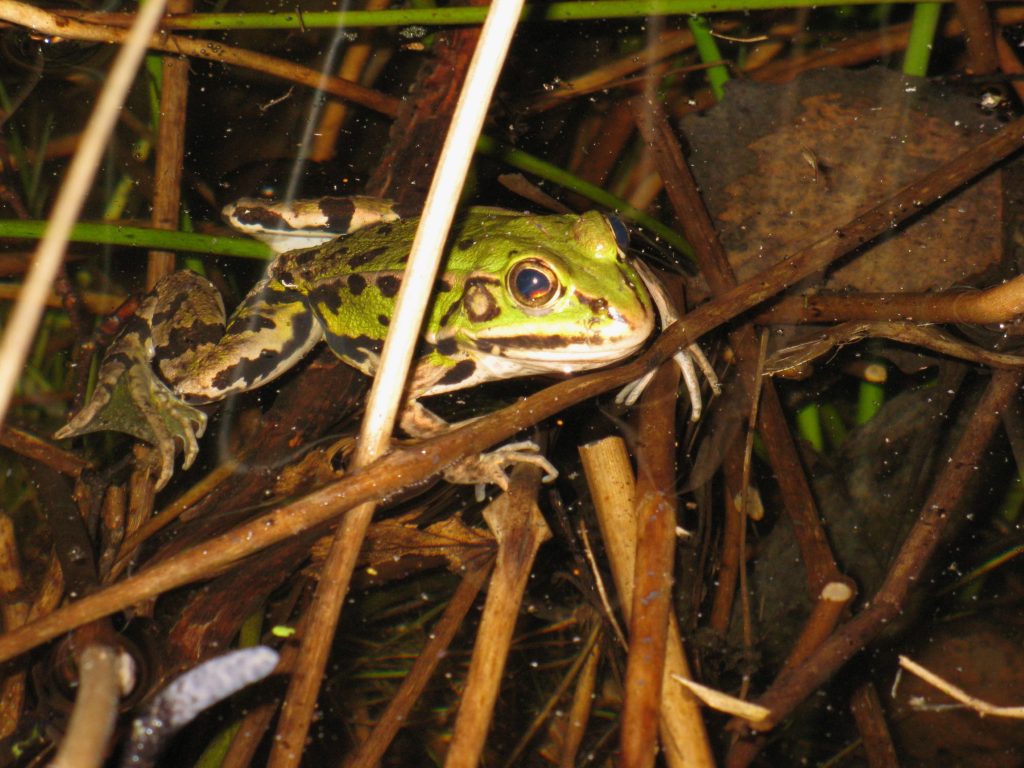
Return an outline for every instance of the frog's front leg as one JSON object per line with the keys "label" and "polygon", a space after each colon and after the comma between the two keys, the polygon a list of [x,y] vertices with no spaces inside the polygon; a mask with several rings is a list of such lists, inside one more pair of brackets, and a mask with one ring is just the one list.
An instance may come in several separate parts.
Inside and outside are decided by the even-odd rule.
{"label": "frog's front leg", "polygon": [[[452,484],[475,485],[477,499],[482,501],[484,486],[493,483],[505,491],[508,487],[507,468],[517,463],[529,463],[542,469],[545,473],[544,482],[550,482],[557,478],[559,472],[540,451],[539,446],[532,441],[519,441],[500,446],[492,451],[475,456],[469,456],[446,468],[443,473],[446,480]],[[405,401],[400,420],[400,427],[413,438],[426,439],[469,422],[450,424],[414,399]]]}
{"label": "frog's front leg", "polygon": [[[704,375],[714,393],[720,395],[720,384],[713,367],[696,342],[672,356],[679,368],[688,392],[691,404],[691,421],[698,421],[703,411],[701,392],[701,384],[697,372],[698,366]],[[660,279],[643,261],[635,260],[634,266],[651,295],[658,312],[663,332],[680,318],[680,314]],[[655,371],[650,372],[622,388],[616,397],[616,402],[630,406],[635,403],[653,378]]]}
{"label": "frog's front leg", "polygon": [[[713,367],[698,344],[694,343],[674,355],[673,359],[679,368],[690,399],[691,407],[691,421],[698,421],[703,411],[703,405],[701,395],[701,383],[696,370],[701,370],[716,395],[721,393],[720,384]],[[631,407],[637,401],[652,379],[656,371],[652,370],[623,387],[616,396],[616,402]]]}
{"label": "frog's front leg", "polygon": [[[181,272],[164,277],[143,301],[137,312],[107,350],[101,365],[96,386],[89,402],[62,428],[55,433],[55,438],[62,439],[97,431],[121,431],[153,445],[160,459],[160,473],[155,486],[160,490],[171,477],[177,444],[184,452],[183,465],[189,467],[198,453],[198,438],[205,432],[206,414],[182,401],[152,367],[173,353],[173,341],[201,347],[203,336],[221,336],[224,315],[219,296],[210,284],[193,273]],[[189,328],[177,334],[169,325],[170,314],[194,318]]]}

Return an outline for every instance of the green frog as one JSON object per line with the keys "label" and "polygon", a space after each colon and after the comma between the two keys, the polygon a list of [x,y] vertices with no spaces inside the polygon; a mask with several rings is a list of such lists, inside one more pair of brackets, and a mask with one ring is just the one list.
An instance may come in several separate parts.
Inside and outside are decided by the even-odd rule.
{"label": "green frog", "polygon": [[[323,339],[340,359],[370,376],[374,375],[417,224],[393,204],[371,198],[327,198],[284,205],[245,199],[224,209],[229,224],[261,238],[281,253],[226,323],[221,296],[206,279],[187,271],[173,273],[159,282],[106,352],[92,399],[54,436],[60,439],[106,429],[125,432],[155,446],[160,462],[157,490],[171,478],[177,446],[182,446],[184,469],[194,462],[207,417],[197,406],[260,387],[286,372]],[[400,416],[400,427],[413,437],[426,437],[449,426],[418,400],[494,380],[537,374],[568,374],[611,364],[635,353],[654,331],[657,311],[664,326],[677,318],[653,274],[627,256],[628,234],[619,221],[596,212],[574,215],[537,215],[476,206],[455,220]],[[552,478],[557,473],[531,442],[514,443],[448,474],[456,482],[506,484],[505,466],[520,460],[541,464]],[[694,359],[717,390],[713,371],[695,344],[677,357],[689,387],[695,416],[700,413],[700,390]],[[646,382],[638,382],[624,394],[633,401]]]}

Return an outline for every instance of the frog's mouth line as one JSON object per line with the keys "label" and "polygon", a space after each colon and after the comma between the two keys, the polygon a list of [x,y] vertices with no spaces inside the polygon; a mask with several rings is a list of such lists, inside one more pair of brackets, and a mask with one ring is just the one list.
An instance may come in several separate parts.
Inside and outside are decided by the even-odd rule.
{"label": "frog's mouth line", "polygon": [[642,347],[650,334],[632,334],[613,339],[601,334],[580,334],[571,336],[558,335],[537,337],[528,336],[480,338],[474,339],[474,345],[482,354],[528,363],[559,366],[563,365],[595,367],[615,362],[631,355]]}

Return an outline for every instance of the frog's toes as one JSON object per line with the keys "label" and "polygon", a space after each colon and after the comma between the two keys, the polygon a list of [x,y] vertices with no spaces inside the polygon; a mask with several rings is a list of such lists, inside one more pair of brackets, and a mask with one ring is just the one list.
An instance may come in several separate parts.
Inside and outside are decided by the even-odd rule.
{"label": "frog's toes", "polygon": [[205,413],[179,400],[168,391],[154,392],[154,401],[158,407],[145,413],[152,439],[147,440],[154,444],[161,457],[161,474],[156,486],[158,491],[164,486],[173,472],[174,458],[178,445],[182,450],[182,468],[187,469],[193,464],[198,454],[198,438],[204,434],[207,418]]}
{"label": "frog's toes", "polygon": [[204,432],[207,418],[205,413],[183,402],[147,367],[127,367],[105,386],[98,386],[91,400],[62,428],[55,433],[55,438],[62,439],[92,432],[109,430],[124,432],[154,446],[159,456],[160,472],[156,485],[157,491],[164,487],[173,473],[175,454],[180,444],[183,454],[183,467],[188,468],[194,461],[198,453],[198,439]]}
{"label": "frog's toes", "polygon": [[477,498],[481,499],[483,489],[486,484],[493,484],[504,490],[508,489],[507,467],[520,463],[527,463],[541,468],[545,473],[544,482],[552,482],[558,475],[558,471],[550,461],[541,453],[538,445],[532,441],[521,441],[507,444],[487,453],[461,460],[446,470],[444,476],[451,483],[477,485]]}
{"label": "frog's toes", "polygon": [[[691,405],[691,420],[696,421],[700,418],[703,408],[700,380],[697,373],[697,367],[703,373],[714,393],[719,394],[721,390],[719,381],[713,367],[707,359],[700,347],[695,343],[675,354],[673,358],[677,363],[688,392]],[[615,398],[617,403],[631,406],[637,401],[652,379],[655,371],[651,371],[623,387]]]}
{"label": "frog's toes", "polygon": [[546,475],[541,479],[546,483],[552,482],[558,477],[559,473],[552,463],[540,452],[540,448],[534,441],[520,441],[504,445],[493,451],[482,455],[485,460],[500,462],[502,466],[509,466],[519,463],[527,463],[538,467],[544,471]]}
{"label": "frog's toes", "polygon": [[635,404],[654,376],[655,370],[651,370],[642,376],[626,384],[617,394],[615,400],[616,404],[630,407]]}

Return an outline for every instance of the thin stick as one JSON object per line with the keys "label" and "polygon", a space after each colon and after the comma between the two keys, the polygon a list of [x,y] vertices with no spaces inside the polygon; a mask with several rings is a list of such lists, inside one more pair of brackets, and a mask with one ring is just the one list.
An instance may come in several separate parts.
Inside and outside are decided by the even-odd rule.
{"label": "thin stick", "polygon": [[656,737],[658,727],[672,595],[677,509],[674,492],[676,432],[675,428],[676,394],[679,382],[679,369],[670,362],[663,364],[645,392],[641,403],[637,462],[639,469],[635,501],[636,553],[624,700],[621,717],[620,764],[628,768],[648,768],[654,764]]}
{"label": "thin stick", "polygon": [[[601,528],[602,535],[622,609],[629,621],[633,602],[637,531],[633,513],[636,492],[628,454],[621,438],[612,437],[580,447],[580,455]],[[692,675],[685,655],[678,623],[670,615],[661,699],[659,731],[666,763],[673,768],[710,768],[715,765],[697,700],[690,692],[668,679],[677,676],[690,679]]]}
{"label": "thin stick", "polygon": [[[751,493],[752,459],[755,435],[762,394],[765,390],[763,374],[769,332],[764,328],[760,336],[755,372],[751,386],[751,402],[743,450],[740,488],[737,505],[741,516],[738,541],[739,585],[743,643],[749,653],[753,649],[753,633],[749,600],[748,575],[746,564],[746,521],[751,515]],[[743,696],[746,696],[750,681],[750,675],[745,673],[742,678]],[[747,333],[753,333],[753,327],[747,327]]]}
{"label": "thin stick", "polygon": [[754,322],[761,324],[786,324],[840,322],[857,320],[870,321],[878,320],[889,321],[902,320],[927,323],[950,323],[989,324],[1012,321],[1024,311],[1024,276],[1017,276],[1004,283],[980,290],[953,289],[941,292],[921,293],[858,293],[854,295],[840,295],[823,293],[807,296],[789,296],[781,299],[755,317]]}
{"label": "thin stick", "polygon": [[[185,130],[187,110],[190,61],[180,56],[164,55],[161,62],[161,79],[160,110],[154,171],[152,223],[155,228],[175,231],[179,228],[182,174],[184,169]],[[176,254],[163,250],[153,250],[148,254],[146,288],[150,291],[159,279],[175,270]],[[193,7],[193,0],[168,0],[168,14],[189,13]]]}
{"label": "thin stick", "polygon": [[851,710],[858,728],[870,768],[899,768],[900,764],[879,697],[874,685],[869,682],[858,687],[851,697]]}
{"label": "thin stick", "polygon": [[480,765],[487,732],[489,728],[524,591],[539,547],[552,535],[535,502],[540,480],[540,469],[529,465],[521,465],[514,470],[510,490],[487,508],[483,516],[497,539],[499,548],[487,595],[475,646],[445,762],[445,768],[475,768]]}
{"label": "thin stick", "polygon": [[164,0],[152,0],[143,5],[122,49],[118,54],[94,109],[56,200],[48,227],[31,260],[31,267],[0,344],[0,424],[4,420],[49,294],[61,262],[70,231],[81,210],[96,173],[96,169],[151,36],[163,14]]}
{"label": "thin stick", "polygon": [[1024,706],[1003,706],[995,705],[973,696],[957,686],[949,682],[902,654],[899,658],[900,665],[919,677],[951,698],[974,710],[981,716],[994,716],[1015,719],[1024,719]]}

